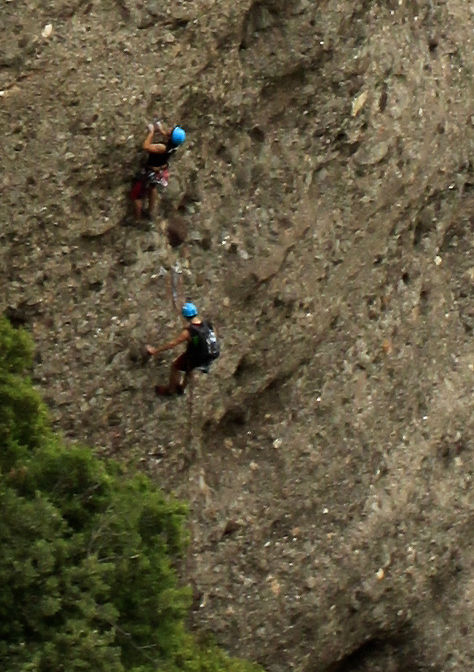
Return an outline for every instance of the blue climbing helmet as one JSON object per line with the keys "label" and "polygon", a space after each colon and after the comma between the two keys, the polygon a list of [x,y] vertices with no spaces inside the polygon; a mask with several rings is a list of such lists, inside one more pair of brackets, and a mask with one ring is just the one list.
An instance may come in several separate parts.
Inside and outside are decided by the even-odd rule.
{"label": "blue climbing helmet", "polygon": [[183,305],[181,312],[183,317],[186,318],[190,318],[195,317],[198,313],[197,307],[192,303],[188,302]]}
{"label": "blue climbing helmet", "polygon": [[173,128],[171,135],[171,140],[173,144],[173,145],[177,146],[181,144],[185,141],[186,137],[186,133],[185,132],[181,127],[177,126]]}

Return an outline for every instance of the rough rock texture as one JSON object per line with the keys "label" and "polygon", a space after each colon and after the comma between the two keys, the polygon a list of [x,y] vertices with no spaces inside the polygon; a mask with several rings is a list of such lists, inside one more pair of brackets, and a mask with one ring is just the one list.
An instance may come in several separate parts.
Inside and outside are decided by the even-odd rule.
{"label": "rough rock texture", "polygon": [[[95,444],[97,452],[135,461],[164,487],[190,500],[192,543],[183,575],[195,585],[194,628],[210,629],[230,652],[260,661],[270,672],[468,670],[474,667],[472,546],[473,328],[473,8],[467,0],[286,0],[204,0],[173,2],[23,0],[2,3],[3,35],[0,51],[0,121],[3,140],[0,215],[0,309],[31,330],[38,346],[34,378],[50,405],[55,422],[68,438]],[[169,360],[149,363],[142,345],[167,339],[180,327],[172,313],[169,286],[171,266],[180,274],[183,295],[192,298],[218,327],[224,353],[210,376],[197,378],[193,396],[158,402],[151,392],[156,381],[166,379]],[[172,166],[170,185],[160,202],[160,217],[149,226],[128,226],[127,195],[148,121],[154,116],[184,125],[189,137]],[[187,244],[171,249],[166,233],[173,225]]]}

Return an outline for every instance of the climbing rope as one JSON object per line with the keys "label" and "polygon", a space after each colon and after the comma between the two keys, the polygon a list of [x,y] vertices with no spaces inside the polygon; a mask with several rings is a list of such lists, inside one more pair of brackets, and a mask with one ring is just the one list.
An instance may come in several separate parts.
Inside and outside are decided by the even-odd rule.
{"label": "climbing rope", "polygon": [[[176,312],[180,314],[179,301],[179,297],[181,281],[181,270],[177,261],[173,264],[170,264],[169,286],[170,290],[170,298],[172,306]],[[187,386],[187,424],[185,444],[188,451],[190,452],[192,447],[193,433],[193,425],[192,421],[193,411],[194,389],[194,376],[191,376],[190,380]]]}
{"label": "climbing rope", "polygon": [[179,311],[178,302],[178,288],[179,274],[177,269],[174,264],[170,268],[170,281],[171,299],[172,305],[175,311]]}

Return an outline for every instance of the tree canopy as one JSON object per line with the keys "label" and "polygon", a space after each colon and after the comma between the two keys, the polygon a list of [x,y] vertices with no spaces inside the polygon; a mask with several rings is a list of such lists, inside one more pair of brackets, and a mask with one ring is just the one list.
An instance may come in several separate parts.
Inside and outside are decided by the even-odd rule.
{"label": "tree canopy", "polygon": [[89,448],[66,445],[51,429],[44,404],[24,373],[31,364],[32,342],[25,331],[13,329],[5,318],[0,317],[0,540],[2,550],[0,557],[0,667],[7,672],[254,672],[262,669],[254,664],[231,658],[213,644],[200,645],[184,626],[191,601],[190,588],[180,585],[174,566],[186,544],[186,505],[163,494],[149,479],[116,462],[99,460]]}

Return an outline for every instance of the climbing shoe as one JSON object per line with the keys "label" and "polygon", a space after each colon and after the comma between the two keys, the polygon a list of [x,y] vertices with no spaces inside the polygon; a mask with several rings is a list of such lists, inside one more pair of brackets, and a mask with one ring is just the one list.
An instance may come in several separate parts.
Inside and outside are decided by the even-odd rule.
{"label": "climbing shoe", "polygon": [[156,395],[159,396],[171,396],[170,390],[167,386],[157,385],[156,385],[154,389]]}
{"label": "climbing shoe", "polygon": [[[154,389],[157,396],[173,396],[173,395],[170,391],[168,386],[157,385]],[[178,395],[180,396],[184,394],[184,388],[182,385],[178,385],[174,394]]]}

